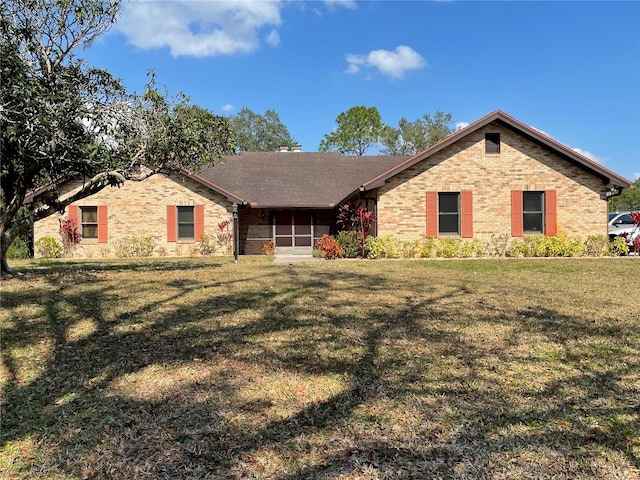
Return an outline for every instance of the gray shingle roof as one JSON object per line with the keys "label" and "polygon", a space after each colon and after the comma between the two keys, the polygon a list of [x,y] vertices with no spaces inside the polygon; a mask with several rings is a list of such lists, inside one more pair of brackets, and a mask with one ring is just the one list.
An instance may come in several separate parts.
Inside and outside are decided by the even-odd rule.
{"label": "gray shingle roof", "polygon": [[361,185],[396,166],[409,157],[403,156],[364,156],[360,157],[344,156],[338,153],[312,152],[245,152],[238,155],[225,157],[225,163],[215,165],[200,172],[197,176],[232,194],[255,207],[285,208],[296,207],[309,208],[334,207],[358,190]]}

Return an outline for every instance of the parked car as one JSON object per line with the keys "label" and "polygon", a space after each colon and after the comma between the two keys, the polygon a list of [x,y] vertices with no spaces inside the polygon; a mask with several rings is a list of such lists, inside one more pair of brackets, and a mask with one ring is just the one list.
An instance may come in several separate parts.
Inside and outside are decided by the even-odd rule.
{"label": "parked car", "polygon": [[640,239],[640,225],[634,221],[633,216],[640,215],[640,212],[609,212],[608,231],[610,240],[614,240],[618,236],[625,236],[628,245],[632,250],[636,239]]}

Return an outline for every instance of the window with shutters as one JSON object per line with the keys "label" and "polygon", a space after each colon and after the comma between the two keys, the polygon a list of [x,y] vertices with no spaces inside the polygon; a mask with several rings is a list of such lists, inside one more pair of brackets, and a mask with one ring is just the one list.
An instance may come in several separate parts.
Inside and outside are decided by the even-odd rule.
{"label": "window with shutters", "polygon": [[195,223],[194,206],[177,206],[177,240],[194,240],[195,236]]}
{"label": "window with shutters", "polygon": [[540,233],[544,233],[545,218],[544,205],[545,205],[544,192],[537,192],[525,191],[522,198],[523,204],[523,221],[522,219],[523,232],[531,234]]}
{"label": "window with shutters", "polygon": [[80,236],[86,240],[98,240],[98,206],[84,206],[79,208],[80,210]]}
{"label": "window with shutters", "polygon": [[485,154],[500,154],[500,133],[485,133]]}
{"label": "window with shutters", "polygon": [[460,193],[438,193],[438,235],[460,235]]}

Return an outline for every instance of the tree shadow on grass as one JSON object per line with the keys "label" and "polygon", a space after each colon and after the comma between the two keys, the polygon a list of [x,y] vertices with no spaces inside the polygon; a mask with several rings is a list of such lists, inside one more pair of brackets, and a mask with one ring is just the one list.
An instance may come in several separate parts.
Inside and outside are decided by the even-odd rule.
{"label": "tree shadow on grass", "polygon": [[[636,350],[638,333],[540,308],[498,314],[482,303],[471,316],[454,306],[464,293],[459,286],[400,285],[389,275],[293,266],[238,273],[203,268],[196,276],[150,281],[146,288],[162,292],[153,301],[126,296],[132,285],[84,272],[60,272],[73,278],[47,277],[42,285],[3,294],[3,303],[11,317],[3,341],[3,361],[9,373],[3,392],[3,446],[29,441],[39,453],[23,467],[34,477],[56,474],[93,478],[331,478],[342,475],[352,478],[486,478],[503,475],[537,476],[570,475],[577,479],[638,463],[632,432],[637,431],[638,385],[624,380],[640,367],[624,350],[614,353],[605,369],[596,339],[617,339]],[[521,350],[534,337],[559,348],[550,352],[569,364],[568,371],[535,385],[513,379],[531,374],[525,369],[545,369],[549,361],[542,353]],[[48,343],[41,368],[32,379],[21,379],[19,353],[44,337]],[[480,322],[495,327],[499,341],[487,347],[468,330]],[[329,394],[294,394],[337,378]],[[20,309],[26,304],[45,310],[33,317]],[[576,337],[594,340],[581,351],[573,343]],[[599,463],[593,458],[608,453],[617,456]],[[586,356],[594,357],[586,370],[579,369]],[[89,326],[73,333],[80,321]]]}

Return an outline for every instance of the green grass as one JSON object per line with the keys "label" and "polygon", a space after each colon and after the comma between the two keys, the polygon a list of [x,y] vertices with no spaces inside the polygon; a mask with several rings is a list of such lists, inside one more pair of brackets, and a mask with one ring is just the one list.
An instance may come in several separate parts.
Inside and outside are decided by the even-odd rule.
{"label": "green grass", "polygon": [[229,259],[149,259],[34,262],[12,262],[25,276],[1,281],[0,292],[2,423],[0,430],[0,477],[37,479],[130,478],[406,479],[415,478],[498,478],[637,479],[640,473],[640,262],[637,258],[419,261],[324,261],[278,265],[265,257],[246,257],[237,266]]}

